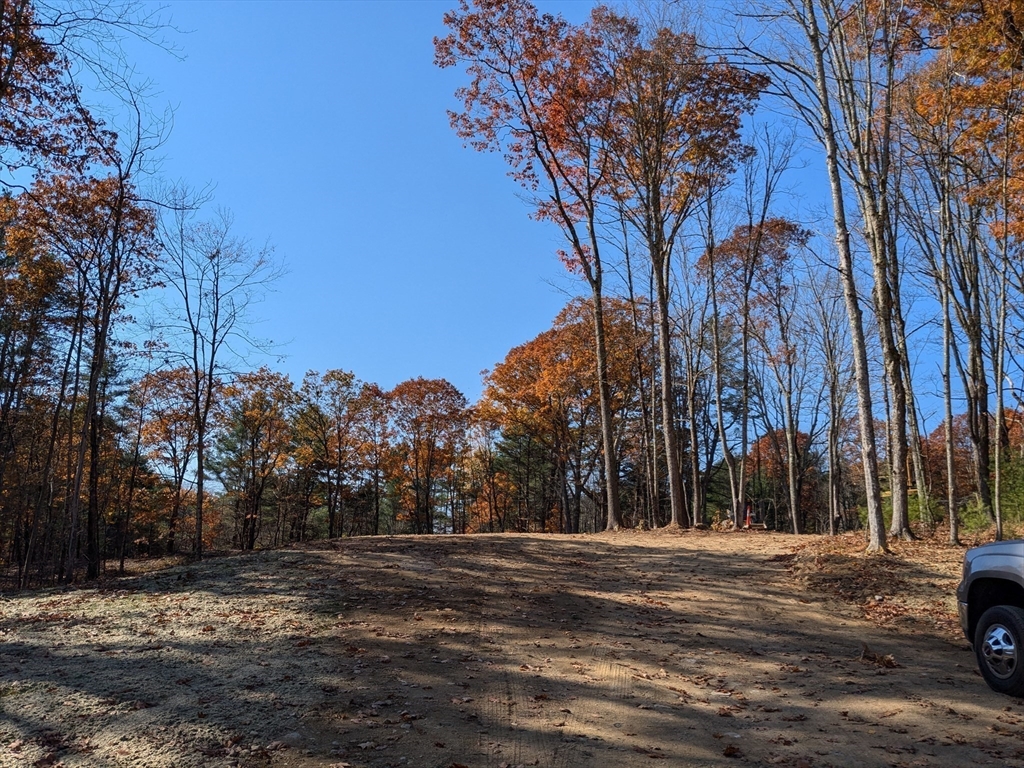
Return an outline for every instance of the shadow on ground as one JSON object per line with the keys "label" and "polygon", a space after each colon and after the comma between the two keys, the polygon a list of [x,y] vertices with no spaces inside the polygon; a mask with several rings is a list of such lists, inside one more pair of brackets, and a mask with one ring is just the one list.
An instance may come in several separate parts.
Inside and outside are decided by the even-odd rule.
{"label": "shadow on ground", "polygon": [[[1024,765],[1024,703],[989,693],[977,675],[967,647],[923,622],[886,631],[865,623],[857,611],[801,590],[787,569],[787,555],[797,540],[781,535],[626,534],[591,537],[498,536],[353,539],[307,548],[228,557],[117,582],[116,588],[15,596],[0,602],[0,763],[81,765],[471,767],[547,766],[551,768],[641,766],[663,758],[671,766],[748,764],[805,766]],[[933,577],[906,569],[907,584]]]}

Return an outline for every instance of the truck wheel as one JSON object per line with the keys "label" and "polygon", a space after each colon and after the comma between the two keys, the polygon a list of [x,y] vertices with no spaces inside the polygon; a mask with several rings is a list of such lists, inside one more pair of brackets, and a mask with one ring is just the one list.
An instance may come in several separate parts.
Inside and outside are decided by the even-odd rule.
{"label": "truck wheel", "polygon": [[1024,609],[1006,605],[989,608],[982,616],[977,626],[974,641],[974,648],[981,673],[990,687],[996,692],[1024,698]]}

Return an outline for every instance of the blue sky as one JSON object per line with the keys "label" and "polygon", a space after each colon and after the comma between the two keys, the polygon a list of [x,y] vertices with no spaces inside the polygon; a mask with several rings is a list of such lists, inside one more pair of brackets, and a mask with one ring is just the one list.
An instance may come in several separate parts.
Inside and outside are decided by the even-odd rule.
{"label": "blue sky", "polygon": [[[533,221],[501,156],[466,149],[448,124],[446,109],[457,107],[453,91],[467,80],[460,70],[439,70],[433,63],[433,36],[445,33],[442,17],[458,0],[342,2],[171,2],[158,6],[180,32],[167,34],[184,58],[136,41],[127,51],[139,74],[153,81],[152,109],[172,108],[174,124],[163,150],[161,176],[194,186],[213,185],[214,204],[233,211],[236,231],[257,246],[270,243],[288,271],[256,312],[263,320],[253,332],[276,342],[283,359],[268,361],[298,383],[307,370],[345,369],[387,388],[412,377],[447,378],[474,402],[481,392],[481,371],[498,363],[510,349],[548,328],[555,315],[582,286],[565,272],[554,252],[564,244],[555,227]],[[813,150],[801,158],[812,166],[789,179],[800,191],[788,204],[802,221],[831,239],[828,194]],[[540,9],[582,22],[593,4],[590,0],[537,2]],[[925,363],[921,372],[930,380],[935,366]],[[779,119],[768,112],[756,119]]]}
{"label": "blue sky", "polygon": [[[255,334],[273,339],[286,358],[272,365],[298,381],[307,369],[343,368],[387,388],[415,376],[447,378],[474,401],[480,393],[480,371],[500,361],[509,349],[544,330],[577,287],[556,259],[561,236],[552,226],[533,222],[500,156],[481,154],[464,147],[449,126],[445,110],[456,105],[453,93],[466,76],[433,66],[433,37],[444,32],[442,17],[453,2],[172,2],[164,8],[179,33],[170,34],[184,61],[151,46],[132,44],[128,51],[139,73],[153,81],[152,108],[173,108],[173,128],[163,149],[162,176],[195,186],[214,185],[215,204],[233,211],[236,231],[258,246],[269,242],[288,270],[256,312],[264,319]],[[588,13],[590,2],[540,3],[577,21]]]}

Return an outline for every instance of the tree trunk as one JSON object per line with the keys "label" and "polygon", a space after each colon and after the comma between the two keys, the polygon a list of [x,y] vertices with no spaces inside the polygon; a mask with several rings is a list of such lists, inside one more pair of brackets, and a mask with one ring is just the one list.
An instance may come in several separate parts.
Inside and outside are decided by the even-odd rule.
{"label": "tree trunk", "polygon": [[788,499],[790,510],[790,515],[794,534],[803,534],[803,528],[799,503],[799,466],[800,458],[797,440],[797,433],[792,404],[787,402],[787,410],[785,431],[787,458],[787,473]]}
{"label": "tree trunk", "polygon": [[655,274],[658,320],[658,342],[660,381],[660,404],[662,431],[662,439],[665,449],[670,501],[670,524],[674,526],[682,526],[686,518],[684,507],[678,442],[675,427],[675,405],[673,366],[672,361],[668,288],[664,276],[660,274],[664,265],[655,264]]}
{"label": "tree trunk", "polygon": [[194,544],[194,556],[196,560],[202,560],[203,554],[204,512],[205,449],[206,437],[206,426],[205,419],[200,418],[196,426],[197,443],[196,450],[196,537]]}
{"label": "tree trunk", "polygon": [[618,530],[622,524],[619,492],[618,471],[611,406],[611,399],[607,368],[607,355],[603,311],[603,300],[599,284],[595,287],[592,281],[593,311],[596,348],[597,374],[599,393],[599,405],[601,416],[601,427],[607,515],[605,530]]}
{"label": "tree trunk", "polygon": [[90,420],[90,435],[89,444],[90,462],[88,488],[87,527],[87,546],[86,550],[87,570],[87,579],[92,580],[98,578],[100,574],[100,543],[99,522],[100,514],[99,489],[101,450],[101,445],[100,441],[102,416],[97,412]]}
{"label": "tree trunk", "polygon": [[950,312],[948,273],[948,258],[945,245],[948,238],[944,237],[941,296],[943,316],[943,367],[942,371],[945,414],[944,424],[945,450],[947,511],[949,526],[949,543],[956,546],[960,546],[956,494],[953,422],[951,345],[952,347],[952,324]]}
{"label": "tree trunk", "polygon": [[831,96],[825,68],[824,53],[813,0],[803,0],[807,34],[814,66],[814,78],[821,107],[821,139],[825,148],[827,172],[831,191],[836,241],[839,257],[839,270],[847,312],[853,348],[861,442],[861,455],[864,472],[869,532],[868,551],[887,551],[876,450],[869,368],[864,330],[845,208],[845,199],[839,163],[839,148],[831,108]]}

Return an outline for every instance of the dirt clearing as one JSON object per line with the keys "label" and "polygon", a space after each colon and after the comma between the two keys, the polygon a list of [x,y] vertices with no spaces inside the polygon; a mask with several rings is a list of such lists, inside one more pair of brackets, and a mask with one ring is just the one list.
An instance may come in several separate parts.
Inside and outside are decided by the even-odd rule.
{"label": "dirt clearing", "polygon": [[807,547],[809,539],[762,533],[624,533],[595,536],[496,536],[350,539],[326,545],[224,557],[109,582],[103,587],[0,596],[0,766],[30,766],[438,768],[545,768],[732,765],[831,766],[1024,766],[1024,702],[988,692],[954,623],[957,550],[887,559],[883,569],[867,568],[854,539]]}

